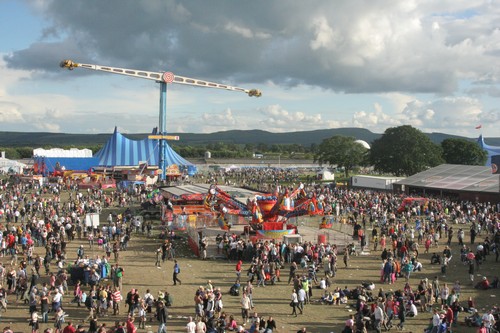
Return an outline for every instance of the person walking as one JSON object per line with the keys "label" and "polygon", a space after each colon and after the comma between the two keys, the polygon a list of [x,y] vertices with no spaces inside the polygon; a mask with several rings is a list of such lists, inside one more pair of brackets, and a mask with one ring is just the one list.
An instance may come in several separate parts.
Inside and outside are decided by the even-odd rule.
{"label": "person walking", "polygon": [[114,259],[117,264],[119,260],[119,258],[120,246],[117,240],[113,243],[113,247],[112,250],[114,255]]}
{"label": "person walking", "polygon": [[160,245],[156,251],[156,260],[155,265],[158,269],[159,268],[161,267],[162,253],[162,249]]}
{"label": "person walking", "polygon": [[66,324],[68,325],[64,328],[62,332],[65,333],[76,333],[76,329],[73,325],[71,321],[70,321]]}
{"label": "person walking", "polygon": [[403,330],[406,318],[406,311],[405,306],[403,301],[401,301],[399,305],[398,314],[398,318],[400,321],[397,326],[398,329]]}
{"label": "person walking", "polygon": [[173,277],[173,283],[174,287],[178,281],[181,286],[182,282],[178,277],[178,274],[180,274],[180,266],[178,264],[177,260],[174,260]]}
{"label": "person walking", "polygon": [[207,328],[205,322],[200,318],[199,318],[196,324],[196,333],[205,333],[207,332]]}
{"label": "person walking", "polygon": [[382,308],[380,303],[377,303],[377,304],[373,312],[374,318],[374,327],[377,333],[380,333],[381,331],[382,323],[384,319],[384,312]]}
{"label": "person walking", "polygon": [[302,288],[300,288],[297,293],[298,299],[298,308],[300,312],[300,314],[303,314],[304,306],[307,300],[307,297],[306,290]]}
{"label": "person walking", "polygon": [[482,321],[488,332],[493,332],[493,330],[492,330],[495,326],[496,321],[495,320],[493,313],[493,310],[491,310],[483,314],[482,318],[481,316]]}
{"label": "person walking", "polygon": [[159,325],[157,333],[167,333],[166,325],[167,319],[167,310],[163,302],[161,301],[159,302],[158,303],[158,307],[156,315],[156,317],[159,323]]}
{"label": "person walking", "polygon": [[38,333],[39,331],[39,318],[40,318],[37,312],[35,311],[31,313],[31,316],[29,324],[31,327],[31,332],[34,333]]}
{"label": "person walking", "polygon": [[344,254],[343,259],[345,266],[345,268],[348,268],[349,266],[349,250],[347,246],[344,250]]}
{"label": "person walking", "polygon": [[473,260],[470,260],[469,263],[469,270],[468,268],[469,279],[471,283],[471,285],[474,285],[475,266],[475,264]]}
{"label": "person walking", "polygon": [[243,292],[243,294],[240,302],[241,306],[241,312],[244,326],[247,322],[249,317],[249,311],[251,306],[251,302],[246,292]]}
{"label": "person walking", "polygon": [[237,279],[240,279],[241,278],[241,274],[242,264],[243,264],[242,260],[239,260],[237,264],[236,265],[236,273]]}
{"label": "person walking", "polygon": [[127,318],[126,327],[126,332],[129,333],[137,333],[137,328],[136,328],[134,323],[135,319],[134,317],[129,315]]}
{"label": "person walking", "polygon": [[294,316],[297,317],[297,313],[298,301],[298,296],[295,289],[293,289],[293,293],[292,291],[290,306],[292,307],[292,315],[296,315]]}
{"label": "person walking", "polygon": [[121,267],[117,262],[113,268],[112,267],[113,284],[114,287],[118,287],[120,290],[124,290],[122,288],[123,277],[124,271],[122,267]]}
{"label": "person walking", "polygon": [[62,333],[62,324],[64,321],[65,314],[62,308],[60,307],[55,311],[55,315],[54,317],[55,321],[54,326],[56,328],[55,333]]}
{"label": "person walking", "polygon": [[115,287],[113,292],[111,294],[111,298],[113,302],[113,315],[119,315],[120,313],[120,303],[122,300],[122,296],[119,287]]}
{"label": "person walking", "polygon": [[43,323],[48,323],[49,303],[49,298],[46,292],[42,291],[40,295],[40,304],[42,316],[41,318]]}
{"label": "person walking", "polygon": [[196,324],[191,316],[190,316],[188,320],[188,324],[186,326],[186,332],[189,333],[196,333]]}
{"label": "person walking", "polygon": [[290,283],[294,278],[297,270],[297,264],[294,262],[293,262],[290,267],[289,277],[288,282],[289,285]]}

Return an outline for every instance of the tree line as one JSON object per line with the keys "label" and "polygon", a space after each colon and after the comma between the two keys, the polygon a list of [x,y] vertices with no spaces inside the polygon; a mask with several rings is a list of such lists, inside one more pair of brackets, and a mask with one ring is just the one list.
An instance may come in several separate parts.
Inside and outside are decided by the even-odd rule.
{"label": "tree line", "polygon": [[[186,158],[204,158],[206,151],[210,152],[212,158],[250,158],[257,153],[273,158],[294,159],[311,159],[324,165],[341,167],[345,172],[347,177],[350,171],[359,166],[373,166],[376,171],[401,176],[408,176],[443,163],[470,165],[484,165],[488,154],[474,142],[463,139],[448,138],[444,140],[439,144],[435,144],[421,131],[409,125],[405,125],[387,129],[381,137],[372,142],[370,150],[366,148],[353,137],[338,135],[324,140],[319,144],[312,144],[308,146],[297,144],[267,144],[263,143],[255,144],[238,144],[223,142],[194,145],[186,145],[176,144],[171,146],[177,153]],[[6,158],[13,159],[30,159],[33,154],[33,147],[0,147],[0,151],[6,151]],[[59,147],[64,149],[75,148],[92,150],[94,154],[101,149],[103,145],[84,146],[80,147],[72,145]],[[46,146],[46,150],[54,147]]]}
{"label": "tree line", "polygon": [[[206,151],[211,153],[212,158],[252,158],[255,153],[259,153],[268,156],[285,158],[308,159],[312,160],[317,149],[318,145],[314,144],[307,147],[299,144],[275,144],[269,145],[264,143],[254,144],[238,144],[223,142],[195,145],[169,144],[177,153],[185,158],[204,158]],[[0,147],[0,151],[6,152],[6,158],[15,160],[32,158],[34,147]],[[94,154],[100,150],[103,145],[83,146],[74,145],[66,146],[63,145],[56,148],[68,149],[72,148],[83,149],[90,149]],[[50,146],[43,146],[42,149],[50,149],[56,147]]]}
{"label": "tree line", "polygon": [[400,176],[409,176],[444,163],[468,165],[485,165],[487,154],[477,143],[462,139],[451,138],[443,140],[440,144],[435,144],[421,131],[409,125],[405,125],[387,129],[381,137],[373,142],[370,149],[366,148],[352,137],[340,136],[339,135],[323,140],[314,156],[314,161],[327,165],[341,167],[347,177],[354,167],[361,166],[373,166],[375,171]]}

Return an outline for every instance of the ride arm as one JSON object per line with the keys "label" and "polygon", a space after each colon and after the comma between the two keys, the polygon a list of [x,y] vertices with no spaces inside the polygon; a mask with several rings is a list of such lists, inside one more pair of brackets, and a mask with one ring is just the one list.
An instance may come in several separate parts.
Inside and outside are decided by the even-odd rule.
{"label": "ride arm", "polygon": [[243,216],[249,216],[252,214],[245,205],[233,198],[227,193],[216,186],[211,186],[207,195],[205,202],[206,207],[210,207],[212,209],[224,214],[238,215]]}
{"label": "ride arm", "polygon": [[319,215],[323,214],[324,210],[324,196],[321,195],[318,199],[314,194],[311,196],[307,196],[297,201],[292,211],[284,211],[280,213],[287,218],[306,215]]}
{"label": "ride arm", "polygon": [[238,91],[246,93],[249,96],[260,97],[262,94],[260,90],[254,89],[246,89],[218,83],[175,75],[170,72],[154,72],[130,69],[91,64],[77,63],[69,59],[61,61],[60,67],[72,70],[79,67],[99,71],[122,75],[146,79],[159,82],[183,84],[186,85],[213,88],[234,91]]}
{"label": "ride arm", "polygon": [[299,197],[306,197],[307,194],[306,193],[304,189],[304,187],[305,187],[303,183],[300,183],[298,187],[289,195],[291,199],[295,200],[296,199]]}

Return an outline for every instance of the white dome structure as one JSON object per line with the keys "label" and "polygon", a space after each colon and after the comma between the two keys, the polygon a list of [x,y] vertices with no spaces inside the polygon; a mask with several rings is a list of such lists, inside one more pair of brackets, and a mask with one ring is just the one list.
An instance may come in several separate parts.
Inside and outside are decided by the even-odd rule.
{"label": "white dome structure", "polygon": [[369,149],[371,148],[369,144],[366,141],[362,140],[355,140],[355,142],[361,144],[364,148]]}

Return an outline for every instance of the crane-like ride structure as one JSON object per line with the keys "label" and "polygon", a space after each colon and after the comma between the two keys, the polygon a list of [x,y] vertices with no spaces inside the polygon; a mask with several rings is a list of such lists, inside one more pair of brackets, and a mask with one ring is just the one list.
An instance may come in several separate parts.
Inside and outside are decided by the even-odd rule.
{"label": "crane-like ride structure", "polygon": [[166,124],[167,119],[166,114],[166,106],[167,84],[181,84],[200,87],[214,88],[233,91],[246,93],[249,97],[259,97],[263,94],[258,89],[246,89],[218,83],[175,75],[171,72],[154,72],[106,66],[91,64],[77,63],[71,60],[64,60],[60,62],[60,67],[72,70],[79,67],[99,71],[145,79],[152,80],[160,84],[159,128],[159,135],[153,135],[148,138],[159,140],[160,145],[159,156],[159,167],[162,171],[160,179],[164,181],[166,177],[167,161],[167,140],[178,140],[178,136],[171,136],[167,135]]}

